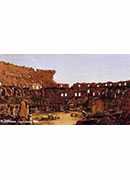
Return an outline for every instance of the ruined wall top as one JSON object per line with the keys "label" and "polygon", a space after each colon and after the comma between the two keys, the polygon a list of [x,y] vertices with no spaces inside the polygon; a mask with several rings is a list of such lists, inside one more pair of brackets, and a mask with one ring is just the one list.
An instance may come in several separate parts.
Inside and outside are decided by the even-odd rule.
{"label": "ruined wall top", "polygon": [[46,86],[47,85],[55,84],[54,78],[55,70],[47,70],[35,69],[23,66],[20,66],[9,63],[2,61],[0,61],[0,83],[3,85],[10,86],[14,85],[15,86],[32,86],[33,84],[44,85]]}

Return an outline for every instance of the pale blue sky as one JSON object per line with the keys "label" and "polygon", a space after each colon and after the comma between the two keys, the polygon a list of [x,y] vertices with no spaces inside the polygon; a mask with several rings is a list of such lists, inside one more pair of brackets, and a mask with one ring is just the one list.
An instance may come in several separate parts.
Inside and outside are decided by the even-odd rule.
{"label": "pale blue sky", "polygon": [[90,55],[92,54],[84,55],[57,55],[28,55],[24,54],[26,55],[0,55],[0,59],[3,60],[16,64],[21,65],[29,66],[42,69],[55,69],[56,71],[55,79],[59,82],[69,83],[82,82],[96,82],[111,81],[126,80],[130,80],[130,55],[118,55],[96,54]]}

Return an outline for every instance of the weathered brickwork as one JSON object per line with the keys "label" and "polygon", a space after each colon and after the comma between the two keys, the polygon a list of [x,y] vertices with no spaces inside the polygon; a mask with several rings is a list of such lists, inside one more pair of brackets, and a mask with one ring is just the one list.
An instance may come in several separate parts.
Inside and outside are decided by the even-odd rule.
{"label": "weathered brickwork", "polygon": [[[70,87],[66,84],[56,84],[49,86],[44,87],[43,85],[40,89],[34,89],[31,87],[26,88],[28,87],[6,86],[1,86],[0,89],[0,104],[18,104],[20,103],[22,99],[27,99],[33,111],[37,110],[50,112],[51,111],[56,111],[77,110],[81,110],[83,109],[87,111],[92,111],[93,107],[95,103],[99,104],[99,108],[101,106],[104,112],[108,110],[113,109],[117,111],[122,110],[120,109],[129,110],[130,108],[130,81],[123,81],[125,82],[110,83],[110,82],[106,83],[94,84],[81,83],[81,84],[77,83]],[[98,100],[102,100],[104,105],[101,105],[100,101]],[[100,109],[97,107],[95,107],[95,109]]]}
{"label": "weathered brickwork", "polygon": [[0,61],[0,85],[11,86],[28,87],[39,88],[44,85],[51,85],[55,83],[53,79],[55,72],[54,70],[43,70],[30,68],[18,66],[13,64],[7,63]]}
{"label": "weathered brickwork", "polygon": [[[130,81],[113,82],[97,83],[75,83],[70,88],[69,84],[59,84],[55,82],[53,78],[56,71],[52,70],[47,71],[41,70],[35,70],[31,68],[21,67],[14,65],[2,62],[0,62],[0,114],[4,114],[15,117],[20,110],[22,103],[23,107],[27,106],[26,111],[30,110],[30,112],[43,112],[76,111],[82,111],[89,112],[93,114],[107,112],[118,112],[122,111],[126,114],[130,114]],[[21,113],[22,115],[25,111]]]}

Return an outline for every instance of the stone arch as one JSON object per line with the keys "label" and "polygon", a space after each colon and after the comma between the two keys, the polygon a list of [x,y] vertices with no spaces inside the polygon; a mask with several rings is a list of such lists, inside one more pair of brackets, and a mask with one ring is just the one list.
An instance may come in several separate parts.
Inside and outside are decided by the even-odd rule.
{"label": "stone arch", "polygon": [[2,87],[0,88],[1,90],[1,96],[8,96],[9,95],[6,87]]}
{"label": "stone arch", "polygon": [[19,96],[23,96],[23,93],[21,88],[17,88],[17,95]]}
{"label": "stone arch", "polygon": [[17,96],[22,96],[23,92],[22,92],[21,88],[17,88],[19,87],[15,88],[14,89],[14,95]]}
{"label": "stone arch", "polygon": [[7,90],[9,96],[13,96],[13,92],[12,88],[8,87]]}

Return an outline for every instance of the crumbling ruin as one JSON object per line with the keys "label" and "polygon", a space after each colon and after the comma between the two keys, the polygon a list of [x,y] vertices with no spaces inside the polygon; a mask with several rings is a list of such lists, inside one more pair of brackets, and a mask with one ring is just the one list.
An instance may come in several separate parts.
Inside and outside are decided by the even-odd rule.
{"label": "crumbling ruin", "polygon": [[15,64],[6,63],[2,61],[0,61],[0,85],[7,86],[24,87],[31,87],[35,89],[35,88],[37,89],[44,85],[46,86],[55,84],[54,80],[53,79],[53,75],[54,77],[55,71],[53,70],[45,70],[35,69],[27,67],[14,65]]}
{"label": "crumbling ruin", "polygon": [[[98,113],[113,112],[118,112],[125,113],[124,117],[128,119],[130,111],[130,81],[111,82],[99,83],[75,83],[70,88],[69,84],[59,84],[54,81],[54,77],[55,71],[53,70],[35,70],[31,68],[22,67],[14,65],[8,63],[0,62],[0,117],[7,116],[15,117],[19,116],[22,119],[27,119],[27,114],[25,111],[29,111],[29,113],[40,112],[59,112],[64,111],[62,112],[71,111],[84,111],[87,113],[92,113],[93,116]],[[30,106],[26,110],[24,99],[27,103],[26,106]],[[25,108],[24,113],[21,109],[22,105]],[[110,116],[105,118],[110,120]],[[22,117],[25,112],[25,117]]]}

